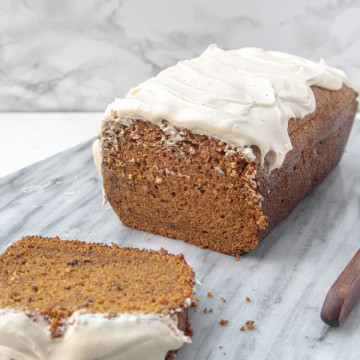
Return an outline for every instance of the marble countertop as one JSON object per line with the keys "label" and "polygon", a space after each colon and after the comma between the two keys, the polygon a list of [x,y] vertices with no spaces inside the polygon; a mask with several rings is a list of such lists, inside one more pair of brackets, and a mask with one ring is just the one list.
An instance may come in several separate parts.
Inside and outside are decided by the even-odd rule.
{"label": "marble countertop", "polygon": [[[281,225],[276,229],[254,250],[236,262],[232,257],[196,247],[188,244],[124,227],[112,211],[102,206],[101,182],[92,162],[91,145],[102,117],[99,113],[24,114],[0,114],[1,128],[11,116],[18,119],[16,128],[7,127],[7,136],[1,135],[1,160],[5,168],[17,157],[26,158],[22,166],[47,157],[41,161],[0,178],[0,251],[23,235],[36,234],[89,241],[115,242],[120,245],[159,249],[163,247],[174,253],[184,253],[186,260],[194,268],[201,285],[197,286],[196,294],[200,299],[198,307],[190,309],[190,319],[194,332],[193,343],[185,345],[179,352],[177,359],[339,359],[358,359],[360,355],[358,340],[360,332],[360,304],[356,306],[343,328],[330,328],[320,321],[320,311],[328,289],[359,247],[360,219],[360,118],[356,121],[341,163],[315,191],[303,201]],[[239,331],[248,319],[255,321],[255,330]],[[83,134],[76,134],[77,121],[82,122]],[[52,152],[63,151],[53,156],[47,152],[49,142],[53,147]],[[230,321],[225,327],[218,324],[221,319]],[[28,155],[37,147],[41,148],[35,156]],[[63,152],[67,146],[82,143]],[[214,311],[204,313],[205,307]],[[212,291],[212,298],[206,295]],[[30,120],[32,125],[25,127]]]}
{"label": "marble countertop", "polygon": [[0,172],[0,177],[7,175],[78,144],[93,137],[98,133],[103,113],[99,112],[29,112],[0,112],[0,157],[1,161]]}

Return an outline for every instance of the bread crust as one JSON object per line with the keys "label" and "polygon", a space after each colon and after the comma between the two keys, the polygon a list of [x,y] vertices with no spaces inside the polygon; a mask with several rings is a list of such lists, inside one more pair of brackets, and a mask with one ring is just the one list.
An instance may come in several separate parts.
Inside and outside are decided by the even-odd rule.
{"label": "bread crust", "polygon": [[273,171],[269,174],[265,169],[260,167],[257,173],[257,179],[262,197],[262,209],[266,217],[268,226],[260,231],[259,240],[261,240],[286,218],[289,213],[317,186],[321,183],[341,159],[353,122],[358,106],[356,99],[357,95],[350,87],[344,85],[340,91],[332,91],[317,87],[312,87],[316,100],[316,111],[302,119],[290,120],[288,130],[293,148],[287,155],[281,168]]}

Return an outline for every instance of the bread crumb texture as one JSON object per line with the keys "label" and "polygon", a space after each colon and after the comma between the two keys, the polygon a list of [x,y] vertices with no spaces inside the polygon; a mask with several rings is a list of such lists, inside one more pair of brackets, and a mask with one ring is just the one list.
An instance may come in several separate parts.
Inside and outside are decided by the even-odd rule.
{"label": "bread crumb texture", "polygon": [[[204,248],[235,255],[248,251],[257,246],[259,231],[266,227],[266,221],[261,209],[259,190],[256,181],[256,164],[248,161],[241,152],[230,149],[228,145],[216,139],[196,134],[184,129],[180,141],[174,141],[171,134],[163,130],[158,126],[149,122],[132,119],[129,127],[118,122],[115,114],[114,119],[105,123],[101,134],[103,155],[102,169],[104,189],[109,202],[121,221],[128,226],[169,237],[181,239]],[[164,129],[170,125],[163,119]]]}

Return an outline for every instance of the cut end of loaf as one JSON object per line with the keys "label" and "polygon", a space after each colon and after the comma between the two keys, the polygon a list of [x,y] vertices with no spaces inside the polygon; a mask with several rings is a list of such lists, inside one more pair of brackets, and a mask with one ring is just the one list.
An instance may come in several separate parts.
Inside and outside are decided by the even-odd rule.
{"label": "cut end of loaf", "polygon": [[195,134],[188,130],[183,130],[181,140],[173,141],[172,136],[153,123],[134,119],[127,126],[114,119],[105,123],[101,137],[102,141],[103,160],[102,164],[103,184],[107,199],[122,222],[128,226],[169,237],[183,240],[201,247],[233,255],[238,255],[251,250],[258,244],[260,230],[266,227],[266,218],[261,209],[261,198],[256,180],[256,163],[252,162],[242,153],[213,138]]}

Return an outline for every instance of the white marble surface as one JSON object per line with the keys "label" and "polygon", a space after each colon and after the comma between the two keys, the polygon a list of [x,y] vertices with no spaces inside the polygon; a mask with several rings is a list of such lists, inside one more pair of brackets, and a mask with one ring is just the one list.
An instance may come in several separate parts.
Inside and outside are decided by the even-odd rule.
{"label": "white marble surface", "polygon": [[[360,304],[356,306],[343,328],[330,328],[320,321],[320,310],[328,289],[359,247],[360,217],[360,119],[358,117],[341,163],[319,187],[295,209],[293,213],[254,250],[236,262],[232,257],[196,247],[183,242],[149,234],[122,226],[112,211],[102,206],[101,183],[94,167],[91,152],[92,140],[0,179],[0,251],[25,234],[58,235],[65,239],[112,242],[117,244],[158,249],[164,247],[174,253],[182,252],[190,265],[194,267],[196,274],[202,285],[198,286],[196,294],[200,299],[197,310],[190,309],[190,318],[194,332],[193,343],[185,345],[179,352],[177,359],[189,360],[248,359],[336,359],[357,360],[360,356],[358,341],[360,332]],[[255,320],[255,329],[241,332],[240,328],[248,320]],[[227,326],[219,326],[220,319],[230,320]],[[202,313],[205,307],[214,309],[212,313]],[[208,297],[207,292],[212,292],[213,297]],[[246,302],[247,295],[252,301]]]}
{"label": "white marble surface", "polygon": [[137,0],[91,0],[83,1],[61,0],[2,0],[0,4],[0,103],[0,111],[103,111],[108,103],[115,97],[121,97],[133,86],[155,74],[161,69],[182,59],[197,56],[211,43],[218,43],[220,47],[227,49],[248,46],[259,46],[269,50],[279,50],[318,60],[321,56],[331,65],[341,67],[349,74],[349,84],[360,90],[360,2],[355,0],[305,0],[301,1],[275,0],[271,1],[255,0],[234,1],[230,0],[159,0],[155,1]]}
{"label": "white marble surface", "polygon": [[65,150],[93,137],[98,133],[103,113],[81,112],[73,113],[69,112],[63,113],[54,112],[50,113],[14,113],[0,112],[0,177],[7,175],[48,157]]}

